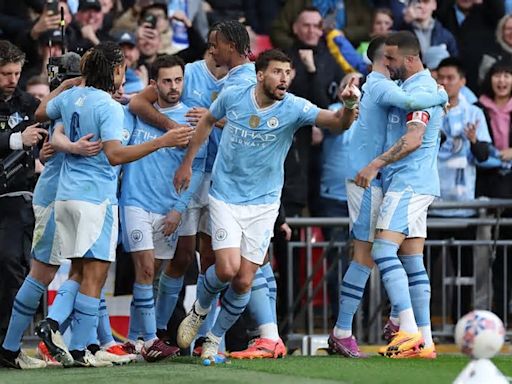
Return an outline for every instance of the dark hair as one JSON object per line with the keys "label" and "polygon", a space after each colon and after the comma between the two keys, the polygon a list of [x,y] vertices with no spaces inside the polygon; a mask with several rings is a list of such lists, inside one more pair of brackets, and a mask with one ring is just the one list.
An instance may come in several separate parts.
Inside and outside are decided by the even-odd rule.
{"label": "dark hair", "polygon": [[492,81],[491,79],[493,75],[501,73],[508,73],[512,74],[512,63],[507,60],[503,60],[495,63],[490,69],[486,75],[484,80],[482,84],[482,94],[486,94],[489,98],[493,99],[495,95],[492,86]]}
{"label": "dark hair", "polygon": [[85,79],[85,85],[89,86],[109,92],[115,92],[114,75],[114,69],[115,67],[124,63],[124,55],[122,50],[118,44],[110,41],[105,41],[88,50],[82,58],[80,69]]}
{"label": "dark hair", "polygon": [[164,55],[158,56],[155,60],[151,65],[150,70],[150,77],[153,81],[158,79],[159,71],[162,68],[170,68],[176,66],[180,66],[183,71],[184,71],[185,66],[184,62],[180,56],[174,55],[169,55],[168,54]]}
{"label": "dark hair", "polygon": [[264,51],[260,54],[255,62],[255,66],[256,72],[266,70],[268,67],[270,62],[273,61],[284,62],[291,63],[291,59],[282,51],[278,49],[272,49]]}
{"label": "dark hair", "polygon": [[397,46],[401,52],[405,51],[408,55],[420,55],[420,46],[419,41],[415,34],[409,31],[397,31],[399,32],[394,32],[389,35],[388,36],[385,42],[386,45],[393,46]]}
{"label": "dark hair", "polygon": [[0,67],[12,63],[19,63],[23,66],[25,59],[25,53],[20,50],[17,46],[6,40],[0,40]]}
{"label": "dark hair", "polygon": [[40,75],[36,75],[29,78],[26,84],[26,88],[30,87],[28,86],[39,85],[47,85],[49,86],[48,78],[45,76]]}
{"label": "dark hair", "polygon": [[452,67],[456,68],[457,71],[460,76],[461,77],[465,78],[466,76],[466,72],[463,64],[461,60],[455,57],[450,57],[443,59],[439,64],[436,70],[447,67]]}
{"label": "dark hair", "polygon": [[305,12],[315,12],[319,14],[323,17],[319,9],[313,6],[309,5],[302,8],[298,13],[294,20],[294,23],[298,20],[301,14]]}
{"label": "dark hair", "polygon": [[235,20],[227,20],[216,23],[209,29],[208,36],[215,31],[221,34],[228,42],[233,44],[237,52],[241,55],[247,56],[251,54],[249,35],[244,25],[239,22]]}
{"label": "dark hair", "polygon": [[384,14],[391,18],[392,21],[394,21],[394,17],[392,12],[391,9],[384,7],[380,8],[378,8],[373,11],[372,14],[371,22],[373,26],[373,24],[378,14]]}
{"label": "dark hair", "polygon": [[384,45],[386,41],[387,37],[386,35],[380,35],[375,37],[370,41],[370,42],[368,46],[367,53],[368,58],[372,63],[375,60],[383,57],[383,52],[382,48]]}

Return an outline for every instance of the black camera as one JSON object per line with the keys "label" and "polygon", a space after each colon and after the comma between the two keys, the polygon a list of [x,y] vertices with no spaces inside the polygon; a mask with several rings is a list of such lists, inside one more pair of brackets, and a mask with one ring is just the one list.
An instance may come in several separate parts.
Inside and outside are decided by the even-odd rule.
{"label": "black camera", "polygon": [[77,53],[69,52],[64,55],[59,57],[50,57],[49,62],[47,66],[48,74],[48,78],[50,86],[50,90],[53,90],[59,86],[64,80],[77,77],[81,75],[80,70],[80,62],[81,58]]}
{"label": "black camera", "polygon": [[150,24],[152,29],[156,29],[157,21],[157,17],[151,14],[149,14],[144,17],[144,22]]}
{"label": "black camera", "polygon": [[14,151],[8,156],[4,159],[0,160],[0,194],[8,192],[14,181],[19,172],[25,172],[30,166],[30,162],[34,162],[34,160],[30,152],[30,151],[20,150]]}

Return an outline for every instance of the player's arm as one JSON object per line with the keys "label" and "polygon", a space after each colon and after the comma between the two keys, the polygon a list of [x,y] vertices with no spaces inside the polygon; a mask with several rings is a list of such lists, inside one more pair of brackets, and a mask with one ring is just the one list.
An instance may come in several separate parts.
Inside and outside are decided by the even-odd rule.
{"label": "player's arm", "polygon": [[193,136],[190,142],[186,153],[181,165],[175,173],[174,182],[174,186],[177,192],[180,193],[188,188],[192,177],[192,163],[198,151],[203,143],[208,137],[211,131],[213,125],[217,122],[217,118],[209,111],[202,116],[197,125]]}
{"label": "player's arm", "polygon": [[76,142],[72,142],[65,134],[63,125],[60,124],[55,127],[50,143],[55,151],[64,152],[76,155],[85,156],[93,156],[98,154],[102,148],[102,144],[100,140],[94,142],[90,141],[94,135],[92,134],[88,134],[82,137]]}
{"label": "player's arm", "polygon": [[151,85],[132,97],[129,103],[129,110],[134,114],[141,118],[145,122],[153,126],[161,129],[165,131],[176,128],[180,125],[160,112],[154,107],[154,103],[157,101],[158,97],[156,89]]}
{"label": "player's arm", "polygon": [[193,134],[193,128],[185,126],[168,131],[163,135],[150,141],[135,145],[123,146],[120,140],[111,140],[103,142],[103,149],[111,165],[115,166],[135,161],[159,149],[166,147],[184,146],[188,144]]}
{"label": "player's arm", "polygon": [[47,106],[48,102],[57,96],[64,91],[74,86],[78,86],[83,82],[81,77],[76,78],[68,79],[64,81],[55,89],[42,99],[42,100],[35,112],[35,120],[39,122],[45,122],[51,119],[55,119],[59,116],[52,115],[51,117],[47,112]]}
{"label": "player's arm", "polygon": [[382,168],[403,158],[417,149],[421,146],[426,127],[429,117],[427,112],[421,111],[408,114],[407,121],[407,132],[392,146],[385,152],[380,155],[371,162],[356,175],[355,181],[356,185],[365,188],[369,187],[371,182]]}
{"label": "player's arm", "polygon": [[371,90],[375,93],[377,93],[376,98],[379,104],[390,107],[392,106],[409,111],[421,110],[440,105],[443,106],[448,102],[448,96],[444,88],[438,87],[437,92],[429,92],[421,90],[421,88],[415,89],[407,92],[390,80],[382,82],[382,86]]}

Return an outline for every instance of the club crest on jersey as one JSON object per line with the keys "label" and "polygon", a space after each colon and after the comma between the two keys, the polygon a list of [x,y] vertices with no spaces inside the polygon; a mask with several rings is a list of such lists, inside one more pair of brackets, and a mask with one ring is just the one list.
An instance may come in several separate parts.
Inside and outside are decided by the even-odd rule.
{"label": "club crest on jersey", "polygon": [[271,117],[267,122],[267,126],[270,128],[277,128],[279,125],[279,120],[275,117]]}
{"label": "club crest on jersey", "polygon": [[215,235],[215,239],[218,241],[222,241],[226,239],[227,237],[227,231],[225,229],[221,228],[220,228],[216,231]]}
{"label": "club crest on jersey", "polygon": [[138,230],[133,230],[131,233],[131,238],[134,242],[138,242],[142,241],[143,237],[143,235],[142,231]]}
{"label": "club crest on jersey", "polygon": [[122,133],[122,137],[123,143],[127,143],[130,138],[130,133],[127,129],[123,129]]}
{"label": "club crest on jersey", "polygon": [[218,96],[218,92],[215,92],[215,91],[211,93],[211,100],[212,102],[216,100]]}
{"label": "club crest on jersey", "polygon": [[259,117],[255,115],[251,115],[250,119],[249,120],[249,126],[254,129],[257,128],[260,122],[260,117]]}

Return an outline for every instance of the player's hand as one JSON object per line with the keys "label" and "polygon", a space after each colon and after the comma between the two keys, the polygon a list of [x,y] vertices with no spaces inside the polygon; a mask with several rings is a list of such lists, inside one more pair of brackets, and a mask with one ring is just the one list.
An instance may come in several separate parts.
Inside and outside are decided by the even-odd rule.
{"label": "player's hand", "polygon": [[322,142],[324,138],[324,135],[322,130],[316,126],[313,126],[312,129],[312,139],[311,144],[314,146],[320,145]]}
{"label": "player's hand", "polygon": [[36,123],[25,128],[25,129],[21,134],[22,138],[22,142],[25,147],[30,147],[34,146],[48,134],[47,129],[40,128],[40,124]]}
{"label": "player's hand", "polygon": [[75,86],[79,86],[83,80],[81,76],[80,76],[72,78],[68,79],[67,79],[62,82],[59,87],[63,89],[61,90],[65,90],[71,88]]}
{"label": "player's hand", "polygon": [[194,130],[191,126],[179,126],[175,128],[168,131],[163,135],[160,138],[164,147],[169,147],[184,146],[188,145],[193,134]]}
{"label": "player's hand", "polygon": [[47,135],[44,142],[39,154],[39,158],[40,162],[44,164],[47,160],[55,154],[55,151],[53,147],[49,142],[48,140],[48,136]]}
{"label": "player's hand", "polygon": [[215,123],[215,127],[220,128],[218,129],[223,129],[226,123],[226,118],[221,118],[223,119],[219,120]]}
{"label": "player's hand", "polygon": [[347,108],[352,109],[356,106],[359,100],[361,93],[359,89],[355,84],[357,77],[353,76],[349,81],[345,87],[339,95],[339,97]]}
{"label": "player's hand", "polygon": [[192,170],[191,167],[184,164],[181,164],[177,171],[175,172],[174,181],[173,179],[174,186],[177,192],[180,193],[188,189],[190,182],[192,174]]}
{"label": "player's hand", "polygon": [[162,232],[165,236],[169,236],[175,232],[179,225],[181,220],[181,213],[175,210],[171,210],[173,211],[168,212],[163,221],[163,227]]}
{"label": "player's hand", "polygon": [[313,50],[311,49],[299,49],[298,52],[301,60],[305,66],[307,71],[310,73],[312,73],[316,72],[316,66],[314,60]]}
{"label": "player's hand", "polygon": [[370,186],[371,182],[377,175],[379,171],[379,169],[369,164],[359,172],[356,176],[355,180],[354,180],[356,185],[363,188],[367,188]]}
{"label": "player's hand", "polygon": [[472,144],[475,144],[477,140],[476,129],[479,123],[480,122],[476,121],[475,124],[469,123],[467,123],[466,127],[464,130],[466,136]]}
{"label": "player's hand", "polygon": [[100,140],[96,141],[90,141],[94,136],[94,134],[90,133],[78,139],[79,140],[72,144],[73,146],[72,153],[76,155],[84,156],[88,157],[97,155],[102,149],[102,143]]}
{"label": "player's hand", "polygon": [[292,230],[289,225],[286,222],[282,224],[279,229],[283,234],[286,241],[290,241],[292,233]]}
{"label": "player's hand", "polygon": [[508,148],[500,151],[500,156],[502,160],[507,161],[508,161],[512,160],[512,148]]}
{"label": "player's hand", "polygon": [[208,109],[200,107],[194,107],[190,109],[189,109],[185,115],[187,122],[191,125],[195,127],[202,116],[206,114],[208,111]]}

